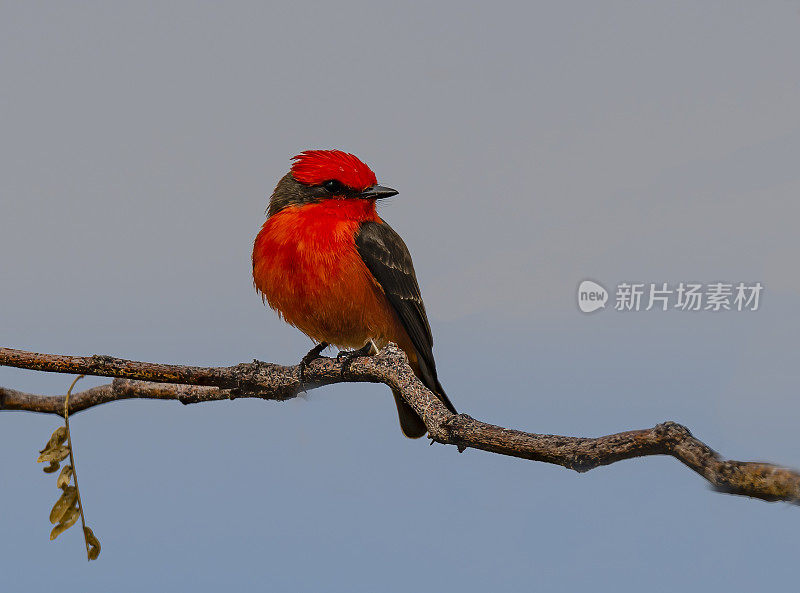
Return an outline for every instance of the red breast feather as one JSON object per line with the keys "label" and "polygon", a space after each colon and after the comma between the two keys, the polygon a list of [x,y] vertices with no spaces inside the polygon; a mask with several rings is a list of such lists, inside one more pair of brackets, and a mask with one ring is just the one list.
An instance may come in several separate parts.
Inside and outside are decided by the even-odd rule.
{"label": "red breast feather", "polygon": [[398,322],[381,289],[361,259],[356,249],[354,239],[362,220],[380,221],[371,201],[331,199],[315,204],[288,207],[269,218],[264,224],[255,241],[253,255],[253,274],[255,286],[269,305],[287,321],[315,340],[347,348],[361,347],[370,338],[380,345],[398,336]]}

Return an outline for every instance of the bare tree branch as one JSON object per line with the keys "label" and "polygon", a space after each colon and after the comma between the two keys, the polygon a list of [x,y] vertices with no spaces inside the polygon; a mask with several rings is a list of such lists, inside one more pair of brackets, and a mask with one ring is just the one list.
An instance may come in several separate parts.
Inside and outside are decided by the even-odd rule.
{"label": "bare tree branch", "polygon": [[[687,428],[671,421],[650,428],[591,438],[537,434],[504,428],[476,420],[465,414],[453,415],[441,403],[413,374],[402,351],[391,345],[375,356],[357,358],[346,368],[334,358],[321,357],[311,362],[304,371],[304,384],[301,384],[299,366],[290,367],[256,361],[228,367],[199,367],[139,362],[105,356],[82,357],[41,354],[0,347],[0,365],[42,371],[115,377],[114,382],[71,395],[69,412],[74,413],[105,403],[130,398],[176,400],[186,404],[246,397],[276,400],[291,399],[306,390],[341,382],[364,382],[383,383],[399,392],[424,420],[431,439],[439,443],[456,445],[461,450],[471,448],[558,465],[581,472],[622,460],[653,455],[668,455],[674,457],[707,480],[719,491],[767,500],[800,503],[800,473],[768,463],[725,460],[709,447],[691,435]],[[59,414],[63,413],[64,397],[23,393],[0,386],[0,409]]]}

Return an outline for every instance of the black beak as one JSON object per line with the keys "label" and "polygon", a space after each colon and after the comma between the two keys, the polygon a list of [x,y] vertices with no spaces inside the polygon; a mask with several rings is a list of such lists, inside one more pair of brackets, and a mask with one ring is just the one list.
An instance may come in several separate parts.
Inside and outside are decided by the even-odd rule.
{"label": "black beak", "polygon": [[359,196],[365,199],[379,199],[386,198],[399,194],[397,190],[379,185],[375,185],[363,191]]}

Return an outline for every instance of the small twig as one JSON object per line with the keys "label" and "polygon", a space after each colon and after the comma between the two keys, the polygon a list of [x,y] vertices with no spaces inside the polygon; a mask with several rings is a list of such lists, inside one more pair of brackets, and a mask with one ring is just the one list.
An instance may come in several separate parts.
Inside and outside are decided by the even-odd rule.
{"label": "small twig", "polygon": [[[86,375],[79,375],[74,380],[70,386],[64,399],[64,418],[67,431],[67,440],[69,452],[70,465],[72,469],[72,477],[74,481],[76,492],[78,508],[80,515],[82,526],[82,533],[84,537],[87,550],[89,549],[89,543],[86,537],[86,525],[78,481],[76,465],[75,466],[73,448],[71,438],[71,433],[69,425],[69,399],[72,391],[76,383]],[[87,561],[91,560],[87,556]]]}

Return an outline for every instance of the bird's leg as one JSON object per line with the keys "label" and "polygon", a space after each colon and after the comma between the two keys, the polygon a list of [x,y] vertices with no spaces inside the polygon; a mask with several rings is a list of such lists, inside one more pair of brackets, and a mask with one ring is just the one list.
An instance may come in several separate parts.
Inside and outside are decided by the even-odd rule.
{"label": "bird's leg", "polygon": [[311,362],[320,356],[322,351],[330,345],[326,342],[321,342],[309,351],[301,360],[298,366],[299,367],[300,381],[300,386],[301,390],[305,391],[304,386],[304,375],[306,366]]}
{"label": "bird's leg", "polygon": [[350,351],[341,351],[336,355],[337,362],[342,362],[342,366],[340,374],[343,375],[347,372],[355,359],[362,356],[371,356],[378,353],[378,349],[371,339],[365,345],[358,349]]}

